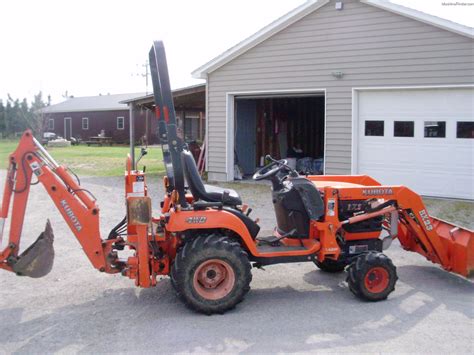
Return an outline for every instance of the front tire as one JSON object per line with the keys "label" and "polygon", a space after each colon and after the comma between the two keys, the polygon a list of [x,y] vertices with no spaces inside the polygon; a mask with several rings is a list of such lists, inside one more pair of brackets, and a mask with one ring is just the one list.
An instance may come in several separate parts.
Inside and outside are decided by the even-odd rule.
{"label": "front tire", "polygon": [[207,314],[222,313],[233,308],[241,301],[250,289],[251,275],[251,266],[247,254],[237,242],[218,234],[197,237],[193,240],[186,243],[178,253],[173,264],[171,272],[172,282],[178,296],[187,306],[196,311]]}
{"label": "front tire", "polygon": [[392,262],[385,254],[378,252],[369,252],[360,255],[351,263],[347,270],[348,274],[347,279],[350,291],[357,297],[367,301],[376,301],[385,300],[392,291],[394,291],[396,282],[398,278],[395,267]]}

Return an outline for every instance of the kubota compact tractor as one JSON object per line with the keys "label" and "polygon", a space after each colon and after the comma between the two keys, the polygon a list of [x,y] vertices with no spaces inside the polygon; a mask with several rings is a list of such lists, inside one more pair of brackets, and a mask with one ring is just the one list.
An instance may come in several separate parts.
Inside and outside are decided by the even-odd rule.
{"label": "kubota compact tractor", "polygon": [[[468,276],[474,269],[474,243],[473,232],[429,216],[420,196],[404,186],[383,186],[369,176],[301,176],[282,160],[273,160],[253,176],[255,180],[271,179],[273,201],[276,217],[276,227],[272,236],[259,235],[260,226],[249,216],[250,210],[235,191],[203,184],[192,156],[176,133],[176,121],[163,44],[156,41],[149,54],[159,130],[166,171],[163,181],[166,191],[159,216],[153,216],[144,173],[135,169],[134,159],[129,156],[126,163],[125,182],[126,216],[110,233],[107,238],[101,238],[99,227],[99,207],[89,192],[83,188],[67,168],[58,164],[28,130],[24,133],[15,152],[11,153],[0,214],[1,232],[10,213],[9,241],[0,254],[0,268],[31,277],[42,277],[50,271],[53,263],[53,231],[48,221],[45,230],[35,242],[20,254],[20,239],[27,201],[33,177],[43,185],[83,248],[93,266],[102,272],[119,273],[134,280],[137,287],[156,286],[158,275],[168,275],[179,297],[193,309],[207,314],[225,312],[241,301],[250,288],[251,267],[293,262],[313,262],[324,271],[337,272],[347,269],[347,281],[350,289],[357,297],[372,301],[384,300],[393,290],[397,279],[396,269],[391,260],[381,252],[397,237],[404,249],[418,253],[449,271]],[[132,257],[120,258],[123,249],[134,251]]]}

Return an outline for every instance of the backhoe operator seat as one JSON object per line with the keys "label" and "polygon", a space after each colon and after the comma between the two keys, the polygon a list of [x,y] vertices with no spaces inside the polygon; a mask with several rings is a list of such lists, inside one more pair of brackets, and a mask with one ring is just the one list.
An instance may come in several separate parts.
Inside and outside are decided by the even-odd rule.
{"label": "backhoe operator seat", "polygon": [[232,206],[242,205],[242,199],[235,190],[229,189],[225,189],[220,187],[208,185],[204,185],[198,171],[193,155],[188,150],[182,150],[181,157],[184,173],[191,192],[195,200],[202,200],[208,202],[221,202],[225,205]]}

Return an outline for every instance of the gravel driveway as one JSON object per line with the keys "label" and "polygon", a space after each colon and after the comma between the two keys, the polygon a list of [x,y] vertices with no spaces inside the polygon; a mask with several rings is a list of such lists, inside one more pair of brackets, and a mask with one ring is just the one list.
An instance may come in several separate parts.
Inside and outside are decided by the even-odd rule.
{"label": "gravel driveway", "polygon": [[[0,353],[83,352],[87,353],[120,352],[198,353],[221,352],[273,353],[280,352],[366,352],[469,353],[474,352],[474,286],[472,282],[442,270],[417,254],[405,252],[397,244],[387,251],[397,267],[399,278],[395,292],[385,302],[369,303],[355,299],[346,287],[344,274],[330,275],[322,273],[311,263],[279,265],[253,271],[252,291],[236,309],[223,315],[205,316],[188,311],[176,298],[166,277],[153,289],[136,289],[131,281],[119,275],[107,275],[95,271],[42,188],[37,186],[32,189],[24,231],[24,247],[33,241],[44,227],[45,219],[50,217],[55,233],[56,260],[52,273],[41,279],[22,278],[6,272],[0,272]],[[124,215],[123,178],[83,178],[83,185],[97,196],[101,208],[102,234],[106,234]],[[271,229],[274,223],[269,186],[238,184],[244,200],[254,208],[253,217],[260,217],[263,229]],[[445,218],[474,227],[474,204],[430,199],[428,209]],[[161,195],[161,183],[155,178],[148,181],[156,210]],[[0,182],[3,187],[4,175],[2,171]]]}

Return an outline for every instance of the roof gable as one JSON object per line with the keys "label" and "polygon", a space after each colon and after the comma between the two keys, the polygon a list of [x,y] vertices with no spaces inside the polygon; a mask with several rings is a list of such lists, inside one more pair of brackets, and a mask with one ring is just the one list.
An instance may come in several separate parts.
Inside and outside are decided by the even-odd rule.
{"label": "roof gable", "polygon": [[[205,79],[208,74],[216,70],[259,44],[313,12],[317,10],[330,2],[330,0],[308,0],[307,2],[296,8],[265,27],[259,31],[192,72],[192,77]],[[369,5],[403,16],[467,37],[474,38],[474,31],[472,28],[412,9],[386,1],[368,0],[360,0],[360,2]]]}

